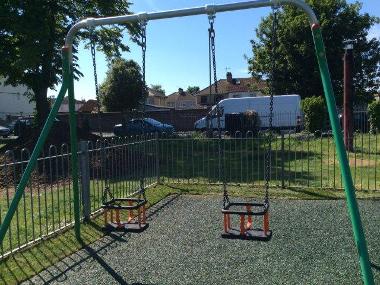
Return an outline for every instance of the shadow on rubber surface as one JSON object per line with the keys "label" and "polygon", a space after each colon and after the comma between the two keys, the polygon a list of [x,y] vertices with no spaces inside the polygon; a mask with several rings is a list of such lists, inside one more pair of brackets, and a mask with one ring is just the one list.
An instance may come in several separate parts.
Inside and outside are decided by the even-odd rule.
{"label": "shadow on rubber surface", "polygon": [[[109,273],[115,281],[120,284],[133,285],[148,285],[143,283],[129,283],[110,266],[101,256],[111,249],[117,246],[117,243],[126,243],[131,235],[130,233],[120,232],[108,232],[103,238],[90,245],[85,245],[82,241],[83,248],[78,252],[65,258],[37,275],[26,283],[33,284],[39,283],[48,284],[54,282],[62,282],[68,279],[66,273],[70,271],[79,271],[83,267],[80,265],[89,260],[94,260]],[[161,210],[171,205],[181,194],[177,194],[175,195],[171,195],[162,200],[148,209],[147,218],[150,219],[153,217],[158,215]],[[88,223],[97,230],[101,231],[102,227],[92,221]],[[151,282],[149,285],[153,285]]]}

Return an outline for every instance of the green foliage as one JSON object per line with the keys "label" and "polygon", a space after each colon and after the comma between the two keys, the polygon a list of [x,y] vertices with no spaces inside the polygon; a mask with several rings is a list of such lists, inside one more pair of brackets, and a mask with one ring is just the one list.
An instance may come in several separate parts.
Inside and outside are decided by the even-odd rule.
{"label": "green foliage", "polygon": [[379,129],[380,131],[380,102],[378,101],[374,101],[368,105],[368,117],[370,125],[370,129],[372,133],[376,133]]}
{"label": "green foliage", "polygon": [[[369,30],[379,19],[368,14],[360,12],[361,4],[357,2],[349,4],[344,0],[305,0],[311,6],[319,18],[323,33],[332,82],[336,93],[338,105],[342,103],[343,85],[343,64],[342,57],[344,53],[344,46],[343,41],[347,39],[355,39],[354,50],[355,63],[354,70],[354,78],[355,98],[356,102],[367,102],[372,100],[372,96],[378,87],[376,80],[380,75],[378,67],[380,60],[380,43],[378,38],[367,38]],[[309,23],[305,13],[292,5],[286,5],[279,12],[278,17],[279,21],[277,30],[276,63],[275,75],[276,80],[274,88],[276,94],[300,94],[302,98],[313,96],[321,96],[323,91]],[[257,40],[251,40],[253,55],[248,61],[250,71],[255,78],[271,78],[272,42],[272,27],[273,13],[267,17],[263,18],[256,32]]]}
{"label": "green foliage", "polygon": [[[98,1],[74,1],[68,0],[56,1],[37,0],[33,1],[0,1],[0,76],[7,77],[6,84],[15,85],[24,84],[34,92],[30,98],[36,102],[37,120],[40,125],[47,116],[50,107],[47,98],[47,90],[56,86],[62,79],[62,72],[61,49],[66,35],[70,28],[78,21],[86,17],[112,16],[120,14],[128,14],[130,3],[122,0]],[[97,49],[103,52],[109,59],[120,55],[122,51],[130,50],[122,41],[123,30],[128,30],[134,38],[138,33],[137,24],[127,25],[98,28],[95,33],[95,37],[98,44]],[[79,41],[89,39],[89,32],[81,31],[75,39],[73,45],[73,61],[75,78],[80,78],[82,74],[79,69],[77,53]]]}
{"label": "green foliage", "polygon": [[143,81],[140,66],[135,61],[131,60],[127,61],[119,57],[118,59],[114,60],[108,72],[105,80],[101,85],[99,91],[102,104],[106,111],[116,112],[116,111],[120,112],[129,111],[138,107],[139,102],[142,98],[142,93]]}
{"label": "green foliage", "polygon": [[322,97],[318,97],[312,96],[314,97],[309,97],[302,100],[301,105],[302,110],[304,114],[304,124],[306,130],[313,133],[317,131],[321,131],[323,129],[327,113],[327,112],[324,100]]}
{"label": "green foliage", "polygon": [[165,91],[162,86],[163,85],[157,84],[153,84],[149,87],[153,90],[159,92],[165,95]]}
{"label": "green foliage", "polygon": [[190,94],[195,94],[199,92],[200,91],[200,87],[198,86],[188,86],[187,90],[186,92]]}
{"label": "green foliage", "polygon": [[270,95],[270,92],[268,84],[258,84],[258,82],[254,82],[249,84],[248,83],[248,87],[250,91],[255,92],[259,91],[260,92],[264,95]]}

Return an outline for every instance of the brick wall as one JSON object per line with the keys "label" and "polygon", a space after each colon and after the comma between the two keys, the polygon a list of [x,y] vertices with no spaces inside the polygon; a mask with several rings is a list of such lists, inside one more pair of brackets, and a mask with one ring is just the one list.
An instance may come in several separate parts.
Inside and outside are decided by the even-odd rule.
{"label": "brick wall", "polygon": [[[194,130],[194,122],[205,116],[209,111],[208,109],[172,110],[148,111],[146,113],[146,117],[149,117],[164,123],[173,125],[176,131],[190,131]],[[82,126],[88,122],[91,131],[98,132],[100,129],[104,132],[112,132],[115,125],[129,120],[134,117],[130,114],[124,114],[116,112],[108,113],[97,114],[85,113],[77,113],[78,126]],[[64,113],[57,116],[60,120],[68,122],[69,121],[68,114]]]}

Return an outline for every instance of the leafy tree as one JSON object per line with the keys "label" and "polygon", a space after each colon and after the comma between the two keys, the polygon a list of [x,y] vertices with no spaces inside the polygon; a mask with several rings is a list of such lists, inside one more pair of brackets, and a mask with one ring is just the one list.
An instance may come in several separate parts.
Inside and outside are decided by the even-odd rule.
{"label": "leafy tree", "polygon": [[372,101],[368,106],[368,115],[369,119],[370,127],[371,132],[374,133],[378,132],[380,129],[380,102],[376,101]]}
{"label": "leafy tree", "polygon": [[140,66],[135,61],[131,60],[127,61],[121,58],[119,58],[114,60],[110,68],[107,73],[105,81],[101,85],[99,89],[99,94],[103,105],[106,111],[119,112],[129,111],[138,107],[139,103],[143,96],[142,91],[143,81]]}
{"label": "leafy tree", "polygon": [[[354,46],[355,65],[354,70],[355,101],[370,101],[378,86],[377,80],[380,75],[379,65],[380,61],[380,42],[377,38],[367,39],[369,29],[380,20],[366,13],[360,14],[361,3],[348,4],[345,0],[306,0],[311,6],[320,20],[326,47],[327,58],[334,88],[340,104],[343,91],[343,64],[342,57],[344,53],[344,40],[351,39],[357,40]],[[278,21],[276,55],[276,82],[274,87],[277,94],[292,93],[299,93],[303,98],[311,96],[321,96],[323,92],[309,24],[306,15],[300,9],[286,4],[279,12]],[[257,40],[251,40],[253,55],[248,61],[251,74],[261,79],[270,77],[271,64],[272,32],[272,26],[273,14],[270,15],[262,20],[256,32]]]}
{"label": "leafy tree", "polygon": [[313,133],[317,131],[322,131],[324,126],[325,121],[327,117],[327,112],[325,103],[323,97],[319,97],[313,96],[314,97],[309,97],[302,100],[301,105],[302,110],[304,114],[304,121],[305,129],[310,132]]}
{"label": "leafy tree", "polygon": [[200,91],[200,87],[198,86],[188,86],[187,91],[187,93],[192,94],[198,93]]}
{"label": "leafy tree", "polygon": [[[128,14],[130,3],[123,0],[97,1],[88,1],[80,0],[76,1],[64,0],[59,1],[47,0],[35,0],[33,1],[0,1],[0,75],[7,78],[6,83],[12,85],[24,84],[35,93],[30,98],[36,102],[37,123],[42,124],[49,111],[49,104],[47,98],[47,92],[49,88],[53,88],[62,81],[62,76],[61,48],[67,33],[74,23],[83,18],[88,17],[108,16],[120,14]],[[98,44],[97,48],[109,58],[120,56],[121,51],[128,51],[129,47],[122,42],[123,31],[127,29],[135,40],[139,28],[135,25],[113,26],[109,28],[97,28],[94,36]],[[77,79],[82,76],[77,63],[78,59],[77,55],[79,40],[89,39],[89,31],[82,31],[75,40],[73,46],[73,53],[74,73]]]}
{"label": "leafy tree", "polygon": [[154,90],[161,93],[165,95],[165,91],[162,87],[162,85],[158,84],[152,84],[150,88],[153,90]]}

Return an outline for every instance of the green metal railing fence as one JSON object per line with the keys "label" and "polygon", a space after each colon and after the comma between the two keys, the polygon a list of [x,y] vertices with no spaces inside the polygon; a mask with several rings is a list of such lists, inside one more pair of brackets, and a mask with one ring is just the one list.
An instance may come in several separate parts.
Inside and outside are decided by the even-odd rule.
{"label": "green metal railing fence", "polygon": [[[66,143],[59,146],[50,146],[42,152],[28,181],[20,202],[15,211],[15,216],[12,220],[6,237],[0,247],[0,259],[34,244],[74,225],[74,200],[72,191],[73,183],[70,162],[72,156]],[[109,181],[110,189],[115,197],[125,197],[133,195],[140,189],[140,180],[142,173],[145,177],[144,182],[146,188],[157,183],[157,142],[154,137],[143,139],[137,138],[112,139],[94,142],[86,142],[87,150],[78,152],[80,165],[78,174],[80,179],[80,195],[79,199],[80,209],[80,219],[84,218],[85,206],[82,197],[87,195],[89,199],[88,211],[89,215],[94,215],[101,209],[102,201],[102,193],[105,186],[105,180]],[[30,153],[26,148],[19,151],[8,151],[0,156],[0,223],[2,223],[5,215],[10,207],[10,203],[14,197],[16,188],[27,165],[31,158]],[[108,164],[104,164],[104,158],[108,160]],[[88,164],[81,164],[83,159]]]}
{"label": "green metal railing fence", "polygon": [[[273,138],[271,162],[271,187],[280,187],[317,188],[343,190],[343,182],[337,157],[335,151],[335,143],[330,133],[320,133],[316,135],[301,133],[288,133],[282,135],[278,134]],[[205,135],[193,134],[184,134],[180,137],[173,138],[165,137],[159,139],[160,151],[160,178],[163,183],[197,183],[201,184],[218,183],[218,151],[216,137],[210,138]],[[225,180],[231,184],[247,184],[260,187],[264,185],[264,173],[265,139],[261,137],[255,137],[250,133],[244,135],[238,132],[235,136],[223,135],[224,156],[222,160],[224,164]],[[354,151],[347,153],[356,191],[380,191],[380,144],[380,135],[356,132],[354,138]]]}

